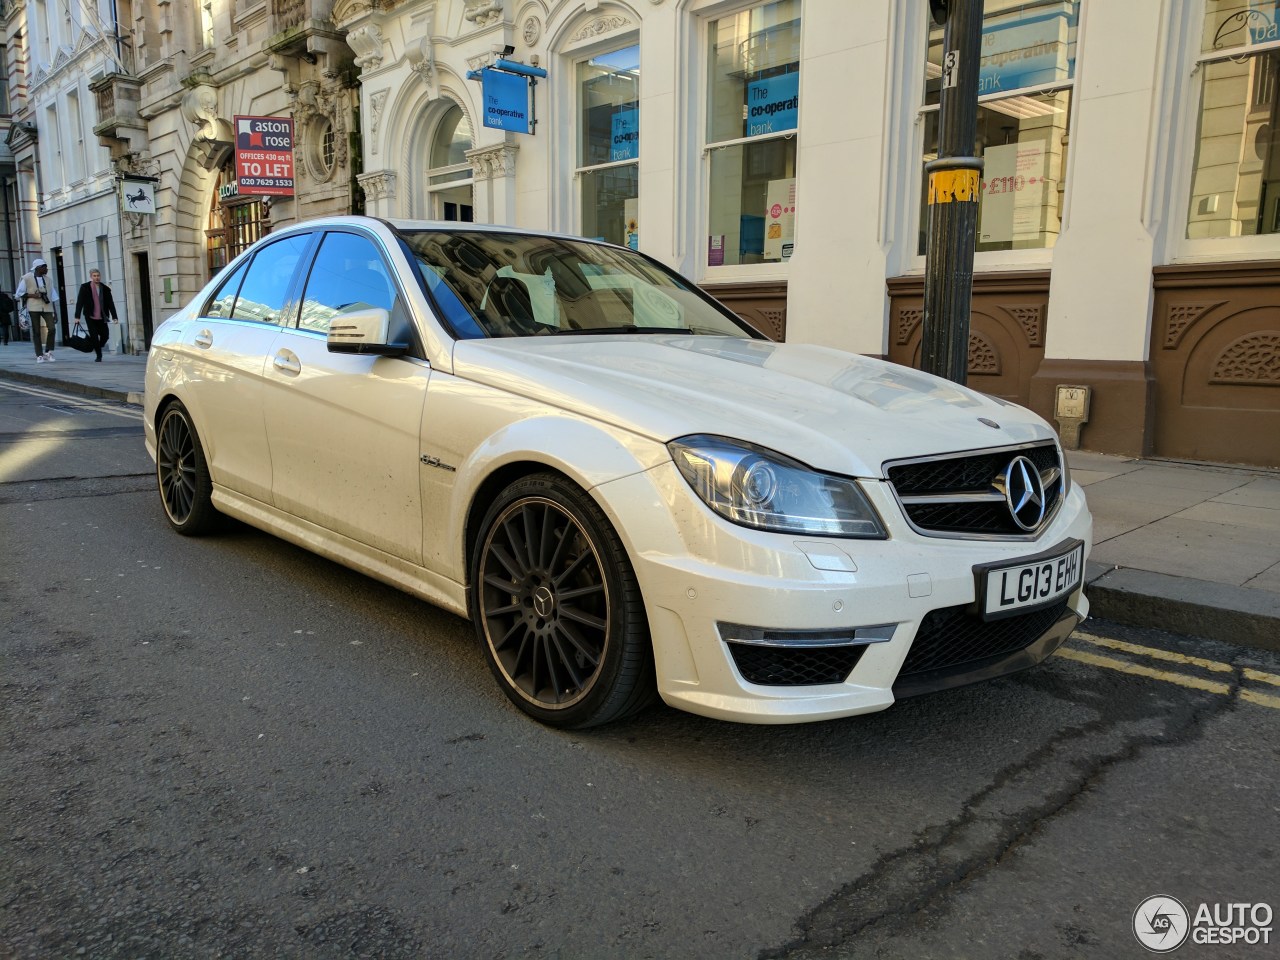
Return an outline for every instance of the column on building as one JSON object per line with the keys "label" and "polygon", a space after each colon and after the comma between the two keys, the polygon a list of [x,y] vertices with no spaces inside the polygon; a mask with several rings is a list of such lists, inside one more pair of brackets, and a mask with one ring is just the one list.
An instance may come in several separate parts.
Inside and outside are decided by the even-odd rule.
{"label": "column on building", "polygon": [[1058,385],[1085,385],[1093,388],[1090,417],[1080,436],[1083,447],[1128,455],[1148,452],[1154,386],[1148,362],[1149,325],[1152,308],[1152,267],[1158,262],[1157,223],[1166,213],[1151,213],[1150,196],[1160,185],[1152,183],[1152,146],[1157,140],[1156,126],[1175,109],[1160,81],[1162,62],[1169,52],[1170,6],[1158,0],[1132,0],[1123,4],[1091,3],[1082,40],[1082,83],[1076,85],[1066,210],[1063,225],[1054,250],[1044,359],[1032,379],[1030,402],[1036,411],[1051,419]]}
{"label": "column on building", "polygon": [[516,173],[516,160],[520,149],[517,144],[504,142],[489,146],[479,147],[466,152],[466,156],[474,168],[474,218],[478,223],[518,224],[516,208],[517,196]]}
{"label": "column on building", "polygon": [[794,253],[791,257],[787,296],[787,338],[877,356],[885,354],[887,253],[885,183],[889,166],[910,170],[900,157],[886,156],[885,132],[892,100],[890,58],[903,52],[893,49],[903,15],[896,0],[864,0],[853,18],[842,4],[805,4],[804,12]]}

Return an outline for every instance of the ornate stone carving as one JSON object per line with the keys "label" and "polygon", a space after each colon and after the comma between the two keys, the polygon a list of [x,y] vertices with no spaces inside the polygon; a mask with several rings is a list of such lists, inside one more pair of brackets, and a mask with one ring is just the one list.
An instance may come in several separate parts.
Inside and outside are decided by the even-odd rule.
{"label": "ornate stone carving", "polygon": [[206,169],[216,169],[234,145],[234,133],[231,123],[218,113],[218,90],[208,83],[197,83],[185,94],[181,102],[181,113],[187,121],[197,126],[197,131],[192,140],[200,162]]}
{"label": "ornate stone carving", "polygon": [[406,46],[405,55],[412,71],[420,77],[430,93],[433,100],[436,96],[436,68],[434,52],[434,45],[429,36],[424,36]]}
{"label": "ornate stone carving", "polygon": [[627,17],[620,15],[605,15],[597,18],[587,23],[570,38],[569,42],[572,43],[596,37],[630,26],[632,22]]}
{"label": "ornate stone carving", "polygon": [[[322,125],[318,122],[327,119],[333,130],[334,152],[332,168],[324,172],[312,159],[302,166],[317,180],[330,180],[335,171],[347,165],[348,153],[347,120],[348,99],[345,84],[336,77],[330,76],[323,82],[316,79],[305,80],[295,90],[286,84],[285,90],[289,94],[291,111],[294,117],[300,146],[308,146],[307,141],[314,136]],[[311,144],[303,156],[312,157],[318,144]]]}
{"label": "ornate stone carving", "polygon": [[524,22],[522,29],[522,36],[526,46],[534,46],[541,37],[542,27],[541,21],[535,16],[528,16]]}
{"label": "ornate stone carving", "polygon": [[384,200],[394,199],[397,176],[395,172],[383,170],[359,175],[357,178],[365,194],[367,201],[374,202]]}
{"label": "ornate stone carving", "polygon": [[1219,301],[1210,303],[1186,303],[1170,304],[1167,313],[1165,338],[1163,344],[1163,349],[1173,349],[1177,347],[1186,331],[1196,322],[1213,309],[1221,305],[1226,301]]}
{"label": "ornate stone carving", "polygon": [[968,356],[968,373],[975,375],[998,375],[1002,372],[998,351],[986,336],[977,332],[971,332],[969,341]]}
{"label": "ornate stone carving", "polygon": [[784,335],[786,309],[760,309],[759,314],[762,321],[761,330],[774,341],[780,341]]}
{"label": "ornate stone carving", "polygon": [[489,26],[500,21],[503,16],[503,0],[464,0],[464,19],[474,23],[479,27]]}
{"label": "ornate stone carving", "polygon": [[355,28],[347,33],[346,41],[355,53],[355,65],[360,72],[380,69],[383,61],[383,38],[380,27],[375,24],[366,24]]}
{"label": "ornate stone carving", "polygon": [[469,70],[478,70],[491,65],[494,61],[494,54],[490,52],[470,57],[466,60]]}
{"label": "ornate stone carving", "polygon": [[896,334],[895,338],[898,345],[906,345],[917,326],[922,322],[924,312],[922,308],[907,308],[899,311],[896,323]]}
{"label": "ornate stone carving", "polygon": [[1255,332],[1235,340],[1224,349],[1215,361],[1210,379],[1211,383],[1235,385],[1251,385],[1280,387],[1280,331],[1266,331]]}
{"label": "ornate stone carving", "polygon": [[349,23],[361,17],[377,11],[390,9],[394,7],[398,0],[337,0],[333,5],[331,20],[337,27],[344,27]]}
{"label": "ornate stone carving", "polygon": [[159,177],[161,170],[159,159],[154,158],[147,149],[132,153],[127,153],[120,156],[113,161],[116,172],[121,175],[129,175]]}
{"label": "ornate stone carving", "polygon": [[499,144],[498,145],[478,148],[466,152],[467,159],[472,164],[474,180],[478,182],[488,180],[514,176],[516,163],[516,158],[519,148],[516,144]]}
{"label": "ornate stone carving", "polygon": [[382,89],[370,95],[370,123],[371,153],[375,155],[378,153],[378,132],[381,118],[390,89]]}
{"label": "ornate stone carving", "polygon": [[1045,309],[1043,305],[1024,305],[1022,306],[1011,306],[1006,308],[1011,317],[1017,321],[1022,328],[1029,345],[1035,347],[1043,347],[1044,339],[1044,321]]}

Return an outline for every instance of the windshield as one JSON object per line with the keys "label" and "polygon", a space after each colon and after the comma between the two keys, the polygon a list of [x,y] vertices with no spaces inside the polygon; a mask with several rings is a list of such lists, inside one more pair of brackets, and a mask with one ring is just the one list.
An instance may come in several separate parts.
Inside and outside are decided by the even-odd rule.
{"label": "windshield", "polygon": [[688,282],[643,257],[626,250],[584,241],[502,232],[425,230],[400,232],[427,292],[457,337],[465,339],[520,337],[545,335],[678,333],[753,338],[759,335]]}

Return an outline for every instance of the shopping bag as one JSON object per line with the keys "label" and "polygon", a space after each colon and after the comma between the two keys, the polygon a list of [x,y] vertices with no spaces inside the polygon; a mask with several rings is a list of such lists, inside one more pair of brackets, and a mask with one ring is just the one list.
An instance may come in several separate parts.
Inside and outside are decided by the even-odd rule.
{"label": "shopping bag", "polygon": [[80,352],[93,352],[95,348],[94,340],[88,336],[81,324],[77,322],[74,326],[72,333],[66,340],[66,345]]}

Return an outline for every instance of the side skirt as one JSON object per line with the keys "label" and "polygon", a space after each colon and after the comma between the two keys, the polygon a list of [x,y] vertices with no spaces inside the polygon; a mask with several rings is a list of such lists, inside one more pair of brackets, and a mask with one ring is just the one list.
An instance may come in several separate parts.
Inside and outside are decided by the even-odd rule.
{"label": "side skirt", "polygon": [[319,526],[286,514],[273,507],[215,485],[212,494],[213,503],[219,511],[341,565],[357,571],[462,617],[467,617],[466,589],[464,585]]}

